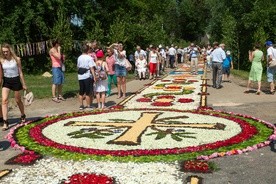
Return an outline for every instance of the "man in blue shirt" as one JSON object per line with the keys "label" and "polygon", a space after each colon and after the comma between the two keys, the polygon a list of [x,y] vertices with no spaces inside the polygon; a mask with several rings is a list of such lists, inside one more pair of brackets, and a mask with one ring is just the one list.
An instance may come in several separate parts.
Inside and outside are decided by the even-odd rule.
{"label": "man in blue shirt", "polygon": [[224,47],[224,45],[223,44],[220,48],[218,42],[214,42],[213,45],[214,49],[210,56],[211,57],[213,73],[213,88],[217,88],[218,89],[222,88],[221,81],[222,83],[222,64],[225,59],[226,59],[226,55],[225,52],[222,47]]}

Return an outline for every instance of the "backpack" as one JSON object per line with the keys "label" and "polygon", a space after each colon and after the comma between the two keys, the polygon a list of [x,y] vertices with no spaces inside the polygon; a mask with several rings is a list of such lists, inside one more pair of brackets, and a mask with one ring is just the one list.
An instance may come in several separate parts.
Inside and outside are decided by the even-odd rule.
{"label": "backpack", "polygon": [[104,67],[100,66],[100,67],[101,68],[97,69],[97,73],[100,80],[106,80],[107,79],[107,75],[105,69],[104,71]]}

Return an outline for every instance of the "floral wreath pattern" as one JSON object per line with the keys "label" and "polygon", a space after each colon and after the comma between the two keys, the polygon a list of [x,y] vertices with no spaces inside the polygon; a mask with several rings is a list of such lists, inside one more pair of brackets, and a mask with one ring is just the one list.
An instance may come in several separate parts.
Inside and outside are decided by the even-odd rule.
{"label": "floral wreath pattern", "polygon": [[[235,154],[239,154],[259,148],[268,145],[271,139],[275,139],[275,127],[271,124],[255,118],[237,114],[211,110],[207,105],[207,80],[205,76],[190,75],[183,72],[177,72],[167,76],[161,80],[156,80],[147,85],[136,93],[117,105],[108,110],[100,111],[69,113],[48,117],[16,126],[11,131],[7,137],[11,142],[11,145],[24,151],[32,150],[42,155],[52,155],[63,158],[80,160],[89,158],[97,160],[126,161],[142,162],[157,161],[168,161],[198,159],[202,159],[207,160],[212,158]],[[49,132],[59,128],[64,129],[64,136],[55,131],[56,140]],[[214,135],[214,131],[223,137],[221,138],[202,134],[202,132],[210,132]],[[164,145],[164,147],[155,147],[151,145]],[[128,136],[130,133],[137,135],[133,137]],[[177,80],[184,83],[173,83]],[[85,142],[85,145],[80,145],[79,142]],[[136,126],[139,123],[144,126]],[[173,142],[173,146],[168,146]],[[92,147],[92,143],[97,146]],[[162,90],[156,87],[162,87]],[[57,139],[62,140],[60,143]],[[148,108],[140,108],[144,106]],[[209,141],[207,137],[211,137]]]}

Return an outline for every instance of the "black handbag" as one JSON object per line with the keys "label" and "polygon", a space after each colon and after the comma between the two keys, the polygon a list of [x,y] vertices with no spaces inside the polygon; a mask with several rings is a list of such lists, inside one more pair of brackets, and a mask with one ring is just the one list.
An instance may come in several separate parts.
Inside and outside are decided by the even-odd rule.
{"label": "black handbag", "polygon": [[78,74],[80,74],[81,75],[86,73],[89,69],[85,68],[78,68]]}

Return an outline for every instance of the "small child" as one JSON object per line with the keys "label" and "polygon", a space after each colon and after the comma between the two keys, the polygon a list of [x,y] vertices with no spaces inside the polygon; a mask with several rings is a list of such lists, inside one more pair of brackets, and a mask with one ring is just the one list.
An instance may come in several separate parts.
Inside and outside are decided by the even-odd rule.
{"label": "small child", "polygon": [[232,52],[228,51],[226,53],[226,58],[223,62],[222,70],[223,76],[223,82],[231,82],[230,77],[230,66],[232,70],[233,68],[233,63],[231,55],[231,53]]}
{"label": "small child", "polygon": [[137,69],[140,81],[141,80],[146,78],[146,70],[147,62],[143,55],[141,54],[140,54],[138,59],[136,61],[135,65]]}

